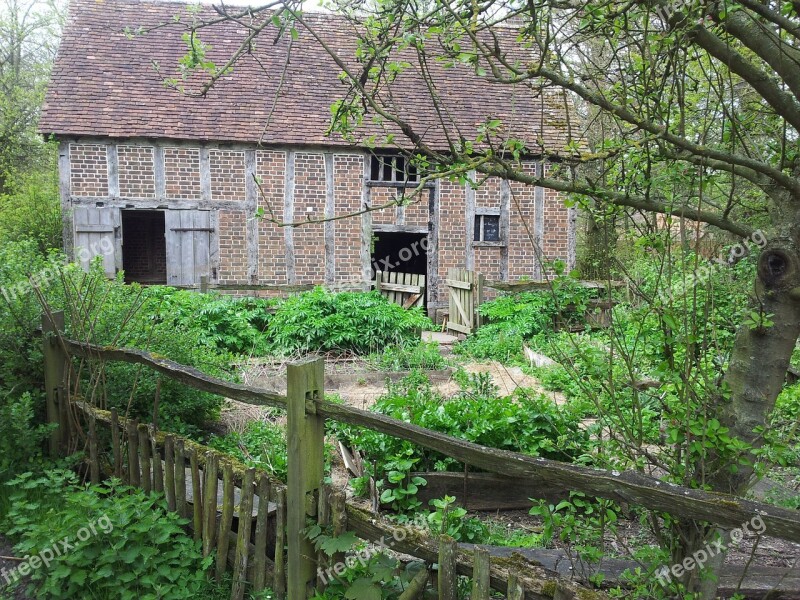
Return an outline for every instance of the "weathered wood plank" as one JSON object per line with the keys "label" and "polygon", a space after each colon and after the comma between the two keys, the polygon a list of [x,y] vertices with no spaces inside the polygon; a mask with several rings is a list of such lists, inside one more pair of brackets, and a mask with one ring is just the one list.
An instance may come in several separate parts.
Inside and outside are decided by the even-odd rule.
{"label": "weathered wood plank", "polygon": [[456,556],[457,558],[457,541],[451,537],[443,534],[439,539],[438,562],[438,596],[439,600],[458,600],[458,578]]}
{"label": "weathered wood plank", "polygon": [[[505,560],[503,567],[492,564],[490,570],[491,588],[506,593],[509,567],[523,574],[527,600],[540,600],[544,597],[551,598],[553,585],[557,583],[561,586],[562,593],[561,600],[606,600],[607,596],[601,592],[588,589],[574,582],[564,580],[564,578],[532,561],[527,561],[521,557]],[[439,562],[439,547],[436,540],[420,536],[405,536],[400,540],[396,534],[396,526],[383,523],[369,512],[355,506],[347,504],[347,528],[363,539],[375,542],[389,539],[393,540],[392,547],[394,551],[411,555],[427,562],[434,563]],[[471,576],[473,572],[473,550],[459,546],[456,556],[456,570],[459,575]]]}
{"label": "weathered wood plank", "polygon": [[201,485],[201,480],[198,461],[198,454],[196,449],[193,447],[189,449],[192,489],[192,522],[193,536],[196,541],[202,539],[202,532],[204,520],[202,511],[203,507],[203,493]]}
{"label": "weathered wood plank", "polygon": [[771,535],[800,543],[800,517],[797,512],[747,500],[729,495],[692,489],[661,481],[633,471],[621,472],[601,470],[485,447],[382,415],[347,406],[316,400],[316,413],[322,417],[353,425],[362,426],[412,442],[487,471],[511,477],[532,478],[547,485],[562,486],[591,495],[644,506],[667,513],[734,527],[748,521],[755,514],[761,515]]}
{"label": "weathered wood plank", "polygon": [[287,585],[285,550],[286,539],[287,499],[286,488],[281,486],[276,491],[276,541],[274,557],[274,567],[273,590],[279,600],[286,597]]}
{"label": "weathered wood plank", "polygon": [[225,462],[222,467],[223,475],[222,512],[218,527],[216,564],[215,577],[217,581],[221,581],[226,569],[228,550],[229,538],[227,534],[232,528],[234,505],[234,487],[232,469],[230,462]]}
{"label": "weathered wood plank", "polygon": [[[44,359],[44,380],[46,396],[46,408],[47,420],[49,424],[60,424],[60,419],[57,396],[58,389],[64,382],[68,358],[65,354],[58,338],[65,329],[65,319],[63,310],[52,313],[43,313],[42,318],[42,348]],[[60,426],[51,432],[49,438],[49,450],[51,457],[55,458],[59,452],[59,448],[64,432]]]}
{"label": "weathered wood plank", "polygon": [[267,584],[266,562],[267,558],[266,551],[267,547],[269,518],[268,517],[268,509],[270,493],[270,486],[268,477],[263,473],[259,475],[257,493],[259,500],[254,540],[255,544],[253,567],[253,592],[257,593],[265,589]]}
{"label": "weathered wood plank", "polygon": [[128,420],[127,425],[128,451],[128,482],[130,486],[139,487],[140,483],[140,473],[138,447],[138,422],[135,420]]}
{"label": "weathered wood plank", "polygon": [[472,587],[471,600],[490,600],[490,556],[488,551],[484,548],[476,547],[473,558]]}
{"label": "weathered wood plank", "polygon": [[122,470],[122,457],[120,435],[119,417],[116,408],[111,408],[111,420],[110,424],[111,428],[113,464],[113,470],[114,476],[121,479],[123,475]]}
{"label": "weathered wood plank", "polygon": [[175,443],[175,452],[174,463],[175,471],[174,480],[175,488],[176,510],[181,517],[188,518],[189,516],[187,507],[186,492],[187,492],[186,483],[185,448],[184,440],[181,438],[176,438]]}
{"label": "weathered wood plank", "polygon": [[205,484],[203,488],[203,499],[204,503],[203,510],[203,556],[209,556],[214,546],[216,531],[217,499],[218,481],[218,460],[216,454],[207,453],[205,467]]}
{"label": "weathered wood plank", "polygon": [[257,388],[229,382],[209,376],[194,368],[185,366],[167,359],[157,358],[147,352],[136,350],[110,348],[101,346],[68,340],[66,344],[70,353],[76,356],[111,361],[119,361],[134,364],[143,364],[175,380],[185,384],[192,388],[227,397],[247,403],[257,405],[265,405],[286,408],[286,396],[281,395]]}
{"label": "weathered wood plank", "polygon": [[403,293],[418,294],[422,292],[424,288],[417,285],[404,284],[398,283],[380,283],[380,291]]}
{"label": "weathered wood plank", "polygon": [[253,506],[255,469],[249,468],[245,474],[239,508],[239,516],[235,560],[233,572],[233,583],[231,595],[231,600],[243,600],[247,586],[247,575],[250,546],[250,536],[252,524],[252,514]]}
{"label": "weathered wood plank", "polygon": [[164,445],[165,455],[164,469],[165,475],[165,494],[169,510],[174,512],[176,508],[175,477],[174,437],[171,435],[167,435]]}
{"label": "weathered wood plank", "polygon": [[141,467],[141,485],[144,492],[148,495],[152,490],[151,467],[151,455],[149,438],[147,434],[147,429],[145,425],[139,425],[138,430],[140,459]]}
{"label": "weathered wood plank", "polygon": [[151,449],[151,455],[153,459],[153,489],[158,492],[164,492],[164,480],[161,456],[158,447],[156,438],[155,427],[153,424],[148,424],[148,432],[149,442]]}
{"label": "weathered wood plank", "polygon": [[315,517],[316,507],[312,500],[314,492],[320,488],[324,473],[324,420],[305,408],[308,399],[322,399],[324,376],[322,359],[291,364],[287,368],[288,407],[287,412],[287,478],[288,496],[287,519],[288,563],[288,598],[306,598],[307,587],[314,584],[316,577],[316,563],[314,546],[304,533],[308,516]]}

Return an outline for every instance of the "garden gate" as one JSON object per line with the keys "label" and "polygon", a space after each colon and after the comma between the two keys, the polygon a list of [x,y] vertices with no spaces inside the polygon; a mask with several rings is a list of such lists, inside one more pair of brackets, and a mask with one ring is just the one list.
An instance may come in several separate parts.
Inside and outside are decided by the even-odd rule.
{"label": "garden gate", "polygon": [[481,324],[481,319],[477,310],[483,300],[485,277],[480,273],[459,268],[449,269],[445,282],[448,288],[449,302],[449,312],[447,324],[447,328],[460,333],[469,334],[475,331]]}

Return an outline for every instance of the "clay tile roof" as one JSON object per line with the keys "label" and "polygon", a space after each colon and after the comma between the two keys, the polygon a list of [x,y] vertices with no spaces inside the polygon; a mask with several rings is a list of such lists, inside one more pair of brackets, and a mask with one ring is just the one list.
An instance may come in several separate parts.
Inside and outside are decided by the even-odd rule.
{"label": "clay tile roof", "polygon": [[[306,28],[297,25],[298,36],[289,49],[291,35],[278,36],[274,24],[267,25],[250,52],[204,96],[191,96],[164,84],[165,79],[176,78],[189,91],[200,91],[200,79],[194,76],[184,83],[178,74],[178,63],[188,48],[182,38],[193,18],[189,4],[138,0],[73,0],[41,117],[40,132],[60,136],[84,136],[160,138],[273,144],[338,145],[351,143],[336,135],[326,135],[331,119],[331,105],[348,91],[339,77],[341,70]],[[410,65],[382,95],[383,102],[408,120],[430,146],[446,149],[447,134],[473,139],[479,126],[489,118],[499,118],[507,135],[524,140],[532,151],[562,152],[567,142],[568,119],[563,93],[550,88],[538,93],[528,88],[498,84],[465,65],[445,66],[441,61],[429,60],[430,70],[446,126],[441,126],[415,57],[408,56]],[[352,25],[339,16],[311,12],[304,17],[327,44],[352,64],[356,48],[356,33]],[[200,39],[211,47],[207,56],[220,67],[235,52],[246,35],[246,28],[233,21],[202,29]],[[372,113],[367,115],[359,132],[361,141],[370,135],[379,135],[378,143],[391,128],[374,122]],[[515,32],[508,27],[504,34],[520,56],[526,56],[515,41]],[[217,15],[210,6],[201,6],[197,18],[210,19]],[[139,27],[154,28],[143,35],[129,35]],[[271,19],[266,13],[256,19]]]}

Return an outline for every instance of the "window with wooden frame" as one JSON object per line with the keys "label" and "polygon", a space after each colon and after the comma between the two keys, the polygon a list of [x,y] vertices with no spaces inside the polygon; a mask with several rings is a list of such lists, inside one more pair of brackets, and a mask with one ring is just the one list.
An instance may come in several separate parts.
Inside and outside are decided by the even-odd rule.
{"label": "window with wooden frame", "polygon": [[474,224],[474,231],[473,242],[493,242],[497,243],[502,242],[500,220],[500,211],[491,211],[485,210],[475,215]]}
{"label": "window with wooden frame", "polygon": [[377,182],[394,183],[419,182],[419,174],[416,167],[405,156],[398,154],[377,154],[371,156],[370,173],[370,180]]}

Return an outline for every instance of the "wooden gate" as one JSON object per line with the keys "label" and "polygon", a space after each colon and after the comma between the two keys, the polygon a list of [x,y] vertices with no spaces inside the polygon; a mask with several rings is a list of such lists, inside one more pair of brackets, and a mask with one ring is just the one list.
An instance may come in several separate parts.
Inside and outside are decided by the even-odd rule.
{"label": "wooden gate", "polygon": [[477,309],[483,301],[484,285],[485,279],[482,274],[464,269],[449,269],[446,281],[449,298],[449,314],[447,324],[447,328],[460,333],[469,334],[475,331],[480,325],[481,320]]}
{"label": "wooden gate", "polygon": [[407,309],[418,306],[420,307],[424,306],[425,294],[426,276],[418,274],[376,271],[375,289],[381,291],[381,294],[392,302],[398,304]]}

